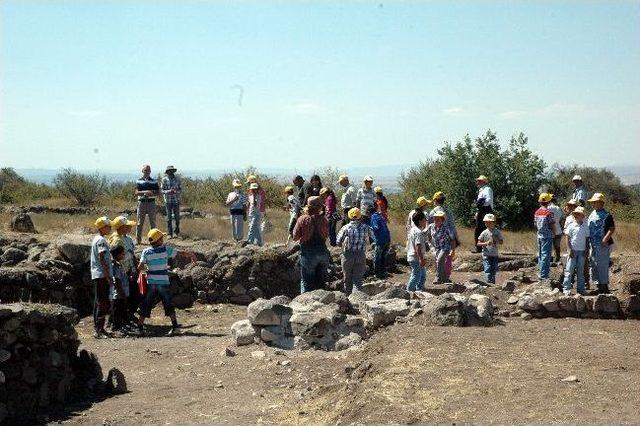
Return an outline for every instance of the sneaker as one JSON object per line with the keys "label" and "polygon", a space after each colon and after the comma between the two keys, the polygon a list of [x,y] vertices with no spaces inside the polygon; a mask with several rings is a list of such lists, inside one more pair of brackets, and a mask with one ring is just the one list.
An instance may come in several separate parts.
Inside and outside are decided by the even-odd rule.
{"label": "sneaker", "polygon": [[566,296],[572,295],[571,294],[571,290],[563,290],[563,294]]}
{"label": "sneaker", "polygon": [[174,336],[178,334],[179,334],[179,327],[175,326],[172,326],[170,330],[167,332],[167,336]]}
{"label": "sneaker", "polygon": [[96,330],[95,332],[94,330],[93,337],[96,339],[103,339],[108,338],[108,336],[104,330]]}

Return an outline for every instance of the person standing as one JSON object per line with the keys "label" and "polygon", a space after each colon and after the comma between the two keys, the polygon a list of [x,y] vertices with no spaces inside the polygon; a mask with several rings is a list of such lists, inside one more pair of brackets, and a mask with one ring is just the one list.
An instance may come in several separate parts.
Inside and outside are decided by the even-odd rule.
{"label": "person standing", "polygon": [[613,216],[604,208],[605,202],[605,196],[601,193],[594,193],[592,197],[587,200],[592,206],[594,210],[590,214],[588,219],[591,253],[591,264],[593,281],[597,283],[599,294],[605,294],[610,293],[609,288],[609,272],[611,247],[614,243],[613,236],[615,229],[615,224]]}
{"label": "person standing", "polygon": [[363,279],[367,269],[366,260],[366,249],[367,245],[373,242],[375,238],[371,227],[361,221],[362,215],[359,208],[352,208],[348,214],[351,221],[346,225],[340,229],[337,239],[343,250],[341,257],[341,263],[343,272],[344,288],[347,295],[351,294],[354,288],[361,292]]}
{"label": "person standing", "polygon": [[411,215],[412,225],[408,233],[407,240],[407,260],[411,269],[411,274],[407,283],[406,291],[422,291],[425,289],[426,277],[426,255],[428,247],[424,230],[427,224],[427,218],[424,212],[417,207],[412,217]]}
{"label": "person standing", "polygon": [[426,233],[427,242],[431,245],[436,263],[436,278],[433,284],[442,284],[450,281],[446,268],[447,258],[455,256],[455,241],[452,240],[449,230],[444,224],[446,219],[446,214],[443,212],[436,212],[433,217],[433,222],[427,226]]}
{"label": "person standing", "polygon": [[499,253],[498,246],[503,243],[503,239],[501,231],[496,228],[496,219],[494,214],[488,214],[483,217],[483,222],[485,222],[486,228],[480,235],[476,245],[482,246],[482,254],[483,266],[485,277],[487,283],[495,284],[496,276],[498,269],[498,259]]}
{"label": "person standing", "polygon": [[117,332],[123,332],[125,327],[129,321],[128,305],[127,300],[129,296],[129,279],[122,263],[125,257],[125,252],[124,247],[119,245],[111,248],[113,278],[111,284],[109,295],[111,306],[110,318],[112,322],[112,326],[111,330]]}
{"label": "person standing", "polygon": [[237,178],[232,181],[233,190],[228,195],[225,204],[229,209],[232,229],[232,236],[235,241],[241,241],[244,236],[244,221],[246,218],[246,214],[247,196],[241,191],[242,184]]}
{"label": "person standing", "polygon": [[539,278],[545,280],[549,278],[555,220],[553,214],[548,208],[551,198],[551,194],[545,193],[541,193],[538,199],[540,206],[534,214],[534,224],[537,230]]}
{"label": "person standing", "polygon": [[383,192],[383,187],[378,186],[374,188],[376,198],[375,201],[376,211],[380,212],[384,218],[387,223],[389,219],[388,216],[388,210],[389,206],[388,201]]}
{"label": "person standing", "polygon": [[373,186],[373,178],[370,176],[366,176],[363,180],[363,186],[357,191],[356,198],[356,207],[358,207],[364,216],[361,220],[368,224],[370,223],[367,215],[371,207],[375,207],[376,196],[372,186]]}
{"label": "person standing", "polygon": [[294,187],[290,186],[285,187],[283,192],[287,197],[287,207],[290,215],[288,227],[287,245],[293,237],[293,230],[297,221],[297,220],[301,213],[301,205],[298,196],[294,192]]}
{"label": "person standing", "polygon": [[250,191],[248,197],[248,214],[249,222],[248,235],[247,239],[249,243],[255,244],[259,246],[263,246],[262,223],[263,215],[260,208],[262,204],[262,197],[260,193],[260,186],[255,182],[250,184],[249,189]]}
{"label": "person standing", "polygon": [[[451,210],[445,203],[446,202],[446,198],[443,192],[439,191],[433,194],[432,200],[435,206],[430,212],[428,217],[430,223],[433,222],[433,216],[437,213],[442,211],[445,215],[445,226],[448,230],[452,241],[455,241],[455,247],[457,248],[460,244],[455,223],[455,219]],[[452,269],[453,260],[451,256],[448,256],[445,264],[446,276],[450,277]]]}
{"label": "person standing", "polygon": [[562,218],[563,220],[563,212],[562,208],[557,205],[557,200],[554,194],[550,194],[551,198],[551,202],[549,203],[548,208],[552,213],[554,218],[553,239],[553,245],[555,257],[554,262],[559,263],[561,259],[561,245],[563,233]]}
{"label": "person standing", "polygon": [[110,309],[109,292],[113,278],[112,265],[112,259],[108,243],[105,237],[111,233],[111,223],[109,219],[103,216],[97,219],[94,223],[99,235],[96,235],[92,241],[90,255],[90,267],[91,277],[94,289],[94,303],[93,312],[94,332],[93,336],[96,338],[103,338],[108,336],[105,328],[106,318]]}
{"label": "person standing", "polygon": [[180,200],[182,191],[180,178],[174,173],[178,170],[175,167],[170,165],[165,169],[165,175],[162,179],[161,184],[161,189],[164,197],[167,220],[167,229],[169,238],[173,238],[174,234],[173,220],[175,220],[175,235],[178,236],[180,232]]}
{"label": "person standing", "polygon": [[374,269],[375,274],[377,278],[383,279],[387,277],[386,266],[386,260],[390,245],[390,234],[386,219],[380,211],[381,210],[370,211],[371,225],[375,238]]}
{"label": "person standing", "polygon": [[414,225],[413,216],[418,212],[423,212],[432,202],[432,201],[423,196],[419,196],[416,201],[416,208],[410,211],[407,220],[406,225],[407,235]]}
{"label": "person standing", "polygon": [[345,189],[341,197],[342,220],[342,224],[345,225],[349,222],[348,213],[351,208],[356,207],[357,190],[350,184],[348,176],[344,175],[340,175],[338,183]]}
{"label": "person standing", "polygon": [[565,233],[567,236],[567,246],[569,254],[569,258],[565,270],[563,286],[563,293],[568,296],[571,292],[573,274],[576,273],[576,289],[579,295],[586,295],[584,271],[585,255],[588,243],[590,231],[588,225],[584,221],[584,208],[580,206],[573,210],[572,215],[574,218],[565,229]]}
{"label": "person standing", "polygon": [[300,258],[299,258],[301,277],[300,288],[301,293],[323,288],[327,280],[327,270],[329,266],[330,257],[325,242],[328,236],[328,222],[326,218],[322,213],[323,205],[322,201],[320,197],[313,196],[308,198],[306,210],[298,219],[293,232],[293,240],[300,242]]}
{"label": "person standing", "polygon": [[585,207],[588,197],[588,193],[586,188],[580,175],[574,175],[572,181],[574,186],[574,190],[572,195],[572,199],[577,200],[580,206]]}
{"label": "person standing", "polygon": [[306,197],[304,185],[305,181],[303,177],[299,175],[295,176],[292,182],[296,191],[296,194],[295,194],[298,198],[299,202],[299,206],[304,206],[305,204]]}
{"label": "person standing", "polygon": [[[579,201],[572,199],[567,201],[565,205],[565,220],[563,228],[563,232],[566,236],[566,232],[569,226],[576,221],[572,213],[579,205]],[[589,287],[590,276],[589,272],[590,268],[590,260],[589,262],[590,250],[588,243],[584,255],[584,273],[585,289]],[[586,224],[586,217],[585,222]],[[572,279],[573,282],[573,276]]]}
{"label": "person standing", "polygon": [[135,194],[137,197],[137,222],[136,235],[137,243],[141,245],[145,218],[148,215],[150,227],[155,229],[156,225],[155,219],[157,211],[155,202],[160,190],[159,186],[156,180],[151,177],[151,166],[147,164],[142,166],[142,176],[136,182],[136,189]]}
{"label": "person standing", "polygon": [[[488,184],[488,178],[484,175],[480,175],[476,180],[476,185],[478,188],[478,192],[476,200],[477,211],[476,216],[476,224],[474,241],[477,242],[480,234],[486,227],[482,219],[483,219],[486,214],[493,214],[494,202],[493,190]],[[480,247],[476,245],[476,252],[479,253],[482,251]]]}
{"label": "person standing", "polygon": [[336,240],[336,231],[337,223],[339,219],[337,212],[337,202],[335,194],[331,189],[325,187],[320,190],[320,195],[324,202],[324,214],[328,221],[329,227],[329,237],[330,245],[333,247],[337,245]]}
{"label": "person standing", "polygon": [[114,231],[109,238],[108,242],[111,249],[120,246],[124,248],[124,257],[121,263],[125,273],[126,273],[129,281],[129,289],[127,299],[127,304],[128,320],[133,322],[137,321],[134,314],[137,312],[141,298],[137,284],[137,260],[135,254],[135,243],[129,234],[133,228],[137,223],[124,216],[118,216],[110,222]]}

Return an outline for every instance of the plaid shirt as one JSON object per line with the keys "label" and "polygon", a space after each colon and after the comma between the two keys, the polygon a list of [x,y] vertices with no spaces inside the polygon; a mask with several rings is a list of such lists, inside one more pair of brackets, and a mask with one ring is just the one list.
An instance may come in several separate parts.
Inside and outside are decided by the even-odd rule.
{"label": "plaid shirt", "polygon": [[337,238],[337,242],[342,246],[344,251],[356,252],[357,251],[364,251],[366,247],[367,242],[373,242],[375,237],[371,227],[363,222],[359,221],[352,221],[340,229]]}
{"label": "plaid shirt", "polygon": [[[163,176],[161,184],[161,189],[164,196],[165,203],[168,204],[172,203],[175,204],[180,202],[181,184],[180,178],[176,174],[172,177],[168,176]],[[170,193],[169,191],[173,189],[176,192]]]}

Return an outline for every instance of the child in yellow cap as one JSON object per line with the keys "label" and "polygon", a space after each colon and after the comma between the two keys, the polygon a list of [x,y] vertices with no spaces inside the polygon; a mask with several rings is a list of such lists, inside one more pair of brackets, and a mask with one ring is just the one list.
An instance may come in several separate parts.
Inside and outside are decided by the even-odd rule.
{"label": "child in yellow cap", "polygon": [[91,277],[94,288],[94,307],[93,311],[94,329],[94,338],[103,338],[108,336],[105,327],[106,318],[110,310],[109,291],[113,277],[112,268],[112,259],[108,243],[105,237],[111,233],[111,223],[109,219],[103,216],[97,219],[94,223],[99,235],[95,236],[91,244],[90,261],[90,265]]}

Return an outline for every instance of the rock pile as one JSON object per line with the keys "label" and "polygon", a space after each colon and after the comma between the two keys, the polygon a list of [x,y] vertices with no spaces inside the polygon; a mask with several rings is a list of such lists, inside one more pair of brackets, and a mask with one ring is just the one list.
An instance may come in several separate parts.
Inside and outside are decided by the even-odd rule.
{"label": "rock pile", "polygon": [[[0,306],[0,424],[5,421],[26,423],[41,419],[38,416],[51,410],[61,408],[71,400],[84,400],[101,394],[105,389],[102,379],[102,370],[96,358],[85,351],[78,354],[79,339],[73,325],[77,322],[77,314],[75,310],[58,305],[6,304]],[[112,380],[111,389],[127,390],[120,372],[115,387]],[[118,375],[115,371],[110,376]]]}
{"label": "rock pile", "polygon": [[[498,271],[515,271],[524,268],[535,267],[537,264],[537,257],[527,254],[507,254],[509,253],[499,255]],[[454,270],[458,272],[482,272],[483,270],[482,258],[480,254],[469,254],[457,258],[454,262]]]}
{"label": "rock pile", "polygon": [[43,213],[51,213],[71,215],[99,214],[99,210],[95,208],[78,206],[60,207],[52,207],[44,205],[32,205],[30,206],[22,206],[18,207],[12,206],[7,206],[2,209],[10,213],[18,214],[23,212],[40,214]]}

